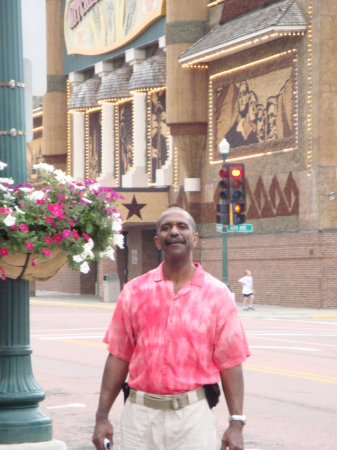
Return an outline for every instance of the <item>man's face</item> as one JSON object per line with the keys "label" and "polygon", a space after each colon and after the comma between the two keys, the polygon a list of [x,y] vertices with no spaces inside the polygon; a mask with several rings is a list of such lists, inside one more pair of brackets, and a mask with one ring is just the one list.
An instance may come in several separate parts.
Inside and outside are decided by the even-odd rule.
{"label": "man's face", "polygon": [[164,256],[171,257],[187,257],[190,255],[193,248],[197,243],[198,239],[198,235],[194,230],[191,220],[188,214],[184,211],[173,209],[174,210],[169,210],[163,213],[159,222],[157,232],[157,236],[155,236],[155,243],[158,249],[162,250],[164,252]]}
{"label": "man's face", "polygon": [[276,126],[277,109],[276,105],[272,104],[270,104],[268,108],[267,114],[268,124],[268,135]]}
{"label": "man's face", "polygon": [[264,142],[265,138],[265,112],[263,107],[259,107],[258,109],[257,124],[257,134],[259,141],[260,142]]}
{"label": "man's face", "polygon": [[257,117],[257,98],[255,94],[253,93],[252,92],[249,96],[249,110],[248,108],[249,117],[250,121],[256,123]]}
{"label": "man's face", "polygon": [[248,95],[249,97],[248,90],[248,86],[244,83],[242,83],[239,88],[238,99],[239,111],[241,116],[245,116],[247,114],[248,106]]}

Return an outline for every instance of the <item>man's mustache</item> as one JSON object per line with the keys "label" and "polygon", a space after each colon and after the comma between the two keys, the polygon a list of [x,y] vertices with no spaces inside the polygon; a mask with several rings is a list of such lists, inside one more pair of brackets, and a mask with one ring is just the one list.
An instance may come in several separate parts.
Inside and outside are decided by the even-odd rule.
{"label": "man's mustache", "polygon": [[186,241],[184,239],[178,238],[170,238],[165,241],[166,246],[167,245],[169,245],[175,243],[180,243],[185,244]]}

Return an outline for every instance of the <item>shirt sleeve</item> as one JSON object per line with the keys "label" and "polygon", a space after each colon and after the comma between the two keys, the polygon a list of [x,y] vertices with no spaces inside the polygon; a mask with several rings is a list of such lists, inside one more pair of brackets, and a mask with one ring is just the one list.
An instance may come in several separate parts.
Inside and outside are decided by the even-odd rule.
{"label": "shirt sleeve", "polygon": [[222,304],[219,310],[217,322],[213,359],[214,363],[219,371],[233,367],[242,363],[250,356],[250,352],[242,323],[237,310],[234,300],[227,298]]}
{"label": "shirt sleeve", "polygon": [[112,318],[103,340],[108,345],[107,350],[113,355],[125,361],[130,361],[135,347],[135,340],[132,331],[132,323],[128,313],[126,302],[124,289],[118,299],[115,311]]}

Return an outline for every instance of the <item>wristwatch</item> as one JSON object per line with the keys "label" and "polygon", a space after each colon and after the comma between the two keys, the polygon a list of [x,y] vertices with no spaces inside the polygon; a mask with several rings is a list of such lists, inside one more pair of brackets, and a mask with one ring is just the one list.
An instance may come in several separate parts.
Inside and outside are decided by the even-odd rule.
{"label": "wristwatch", "polygon": [[229,422],[234,421],[241,421],[243,424],[244,426],[246,423],[246,416],[244,415],[232,415],[228,417],[228,420]]}

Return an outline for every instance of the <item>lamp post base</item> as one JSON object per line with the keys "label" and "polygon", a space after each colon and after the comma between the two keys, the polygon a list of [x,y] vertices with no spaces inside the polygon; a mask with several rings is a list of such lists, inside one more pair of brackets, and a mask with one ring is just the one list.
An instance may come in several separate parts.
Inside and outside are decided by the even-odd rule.
{"label": "lamp post base", "polygon": [[0,450],[67,450],[67,447],[65,443],[61,441],[57,440],[51,440],[46,442],[34,443],[13,444],[11,445],[0,445]]}
{"label": "lamp post base", "polygon": [[26,408],[21,406],[18,408],[10,408],[0,409],[0,449],[2,448],[2,444],[20,444],[28,442],[35,443],[44,443],[44,441],[51,441],[52,437],[52,420],[41,411],[39,407],[35,406]]}

